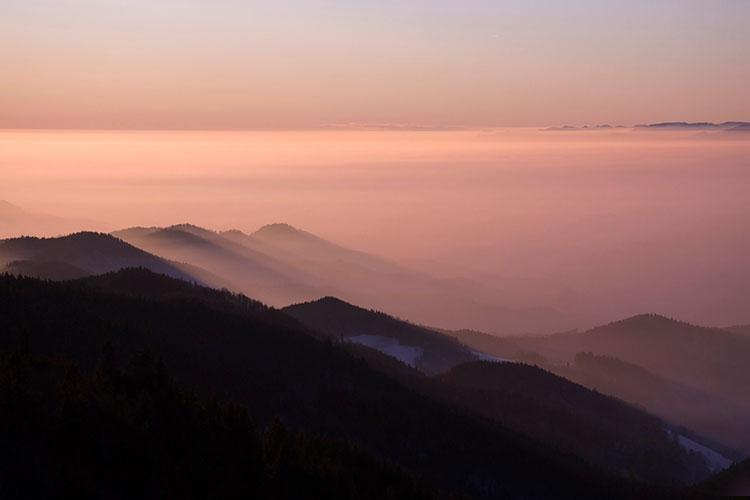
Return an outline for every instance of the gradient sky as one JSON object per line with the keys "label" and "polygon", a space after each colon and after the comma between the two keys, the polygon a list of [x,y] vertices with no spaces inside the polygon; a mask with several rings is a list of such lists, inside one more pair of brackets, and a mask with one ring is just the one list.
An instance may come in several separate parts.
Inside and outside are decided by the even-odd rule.
{"label": "gradient sky", "polygon": [[421,0],[275,0],[0,0],[0,128],[150,128],[154,129],[305,128],[354,123],[413,124],[430,127],[477,126],[531,126],[570,123],[633,123],[669,120],[750,120],[750,102],[747,91],[750,78],[750,0],[561,0],[557,1]]}

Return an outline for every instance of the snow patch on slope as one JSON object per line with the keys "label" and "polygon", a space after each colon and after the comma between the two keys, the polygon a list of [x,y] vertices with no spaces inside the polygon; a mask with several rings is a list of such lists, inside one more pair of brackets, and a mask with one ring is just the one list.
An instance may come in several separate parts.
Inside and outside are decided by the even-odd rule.
{"label": "snow patch on slope", "polygon": [[347,338],[348,341],[363,345],[381,352],[395,358],[411,367],[415,367],[417,359],[423,354],[423,348],[401,344],[398,340],[388,337],[376,335],[358,335]]}
{"label": "snow patch on slope", "polygon": [[686,450],[699,453],[704,456],[709,468],[713,473],[727,468],[732,465],[732,461],[714,450],[692,440],[685,436],[679,434],[676,436],[679,444]]}

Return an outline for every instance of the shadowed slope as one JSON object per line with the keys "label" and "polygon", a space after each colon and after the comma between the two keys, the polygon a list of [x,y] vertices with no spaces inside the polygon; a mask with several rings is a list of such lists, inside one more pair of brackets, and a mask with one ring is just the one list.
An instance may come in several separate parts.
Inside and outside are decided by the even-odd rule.
{"label": "shadowed slope", "polygon": [[638,485],[606,476],[570,457],[496,426],[456,413],[446,406],[408,390],[373,371],[338,348],[316,340],[301,329],[243,314],[228,313],[194,301],[179,299],[155,300],[133,295],[116,295],[85,289],[83,283],[46,283],[34,280],[4,277],[0,279],[0,313],[6,324],[0,335],[2,349],[14,348],[22,340],[34,353],[68,355],[90,374],[105,344],[109,342],[121,357],[145,349],[162,359],[180,384],[194,388],[199,395],[216,395],[248,405],[258,422],[267,422],[276,414],[293,427],[350,438],[368,452],[390,460],[427,479],[474,496],[495,497],[553,496],[561,491],[578,496],[601,496],[615,484],[621,493],[644,494]]}
{"label": "shadowed slope", "polygon": [[702,457],[690,456],[672,437],[663,421],[627,404],[581,386],[537,367],[514,363],[473,362],[455,367],[438,378],[447,396],[454,404],[460,404],[484,416],[497,420],[507,427],[583,457],[592,463],[604,465],[610,470],[624,476],[632,476],[650,482],[660,482],[669,477],[675,486],[704,479],[709,472]]}
{"label": "shadowed slope", "polygon": [[313,279],[307,272],[292,265],[281,262],[271,255],[262,253],[252,248],[226,238],[218,233],[189,224],[182,224],[165,228],[134,228],[118,231],[113,234],[145,250],[168,259],[192,263],[213,273],[221,279],[223,285],[236,291],[248,294],[274,305],[288,304],[290,300],[305,300],[321,293]]}
{"label": "shadowed slope", "polygon": [[750,356],[750,339],[719,328],[705,328],[674,320],[658,315],[644,314],[596,328],[582,333],[560,334],[536,338],[524,337],[511,337],[512,342],[539,352],[552,359],[571,360],[577,352],[590,352],[609,355],[631,362],[676,381],[688,384],[735,399],[744,400],[750,381],[750,372],[744,368]]}
{"label": "shadowed slope", "polygon": [[[630,401],[643,405],[658,413],[708,434],[728,445],[741,447],[747,452],[750,448],[750,444],[740,422],[746,421],[750,415],[750,402],[747,398],[747,389],[750,385],[750,371],[746,369],[750,354],[750,337],[722,329],[701,327],[655,315],[640,315],[580,333],[568,333],[535,338],[527,337],[511,337],[504,339],[517,345],[520,349],[539,353],[552,362],[550,366],[573,361],[577,353],[589,353],[600,356],[607,356],[641,368],[661,379],[662,383],[641,387],[650,378],[637,370],[620,370],[615,362],[606,367],[599,363],[594,371],[590,365],[582,366],[583,371],[570,372],[561,367],[553,369],[563,374],[622,397],[639,397]],[[709,400],[716,404],[697,408],[688,414],[661,404],[685,392],[674,390],[679,385],[703,396],[700,400]],[[609,371],[629,378],[620,385],[633,385],[626,389],[607,381]],[[734,419],[735,424],[724,426],[719,423],[726,418]],[[663,395],[653,393],[660,387],[666,391]],[[648,399],[663,399],[657,406]]]}
{"label": "shadowed slope", "polygon": [[[144,267],[155,272],[182,279],[197,279],[181,269],[179,264],[175,264],[155,256],[109,235],[98,233],[82,232],[59,238],[42,238],[28,237],[4,240],[0,241],[0,265],[5,266],[15,261],[25,261],[23,268],[37,272],[45,267],[65,267],[68,271],[74,269],[87,274],[99,274],[130,267]],[[17,263],[7,270],[21,269]]]}
{"label": "shadowed slope", "polygon": [[[361,343],[393,355],[403,360],[407,356],[409,363],[428,374],[442,372],[460,363],[478,359],[475,355],[460,343],[435,331],[409,323],[376,311],[359,308],[333,297],[326,297],[316,301],[285,307],[284,311],[310,327],[336,339],[345,339],[350,342]],[[410,357],[409,348],[416,349]],[[391,338],[395,343],[386,341]]]}

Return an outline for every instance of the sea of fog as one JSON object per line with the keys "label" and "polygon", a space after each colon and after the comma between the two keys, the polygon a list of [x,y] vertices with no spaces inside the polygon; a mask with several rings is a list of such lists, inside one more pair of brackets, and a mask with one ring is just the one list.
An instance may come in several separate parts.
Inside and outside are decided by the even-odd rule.
{"label": "sea of fog", "polygon": [[530,128],[447,131],[161,131],[0,131],[0,197],[28,210],[100,221],[107,228],[188,222],[216,229],[238,228],[249,232],[269,222],[286,222],[342,244],[384,256],[431,274],[470,284],[483,295],[509,307],[555,307],[592,323],[649,311],[710,325],[750,322],[750,159],[750,134],[719,132],[673,132],[632,130],[542,131]]}

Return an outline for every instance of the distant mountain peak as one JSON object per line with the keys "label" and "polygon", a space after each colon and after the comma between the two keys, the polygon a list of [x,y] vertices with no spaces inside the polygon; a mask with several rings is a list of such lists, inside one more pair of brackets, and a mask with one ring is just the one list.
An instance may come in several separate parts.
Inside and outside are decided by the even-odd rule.
{"label": "distant mountain peak", "polygon": [[301,232],[300,230],[290,224],[288,224],[285,222],[275,222],[272,224],[267,224],[256,231],[255,230],[255,234],[265,233],[266,234],[296,234]]}
{"label": "distant mountain peak", "polygon": [[169,226],[163,229],[170,230],[181,231],[191,233],[197,235],[213,235],[217,234],[213,231],[187,222]]}
{"label": "distant mountain peak", "polygon": [[255,236],[269,236],[273,237],[278,236],[294,236],[302,234],[304,232],[286,223],[271,223],[263,226],[254,233]]}

